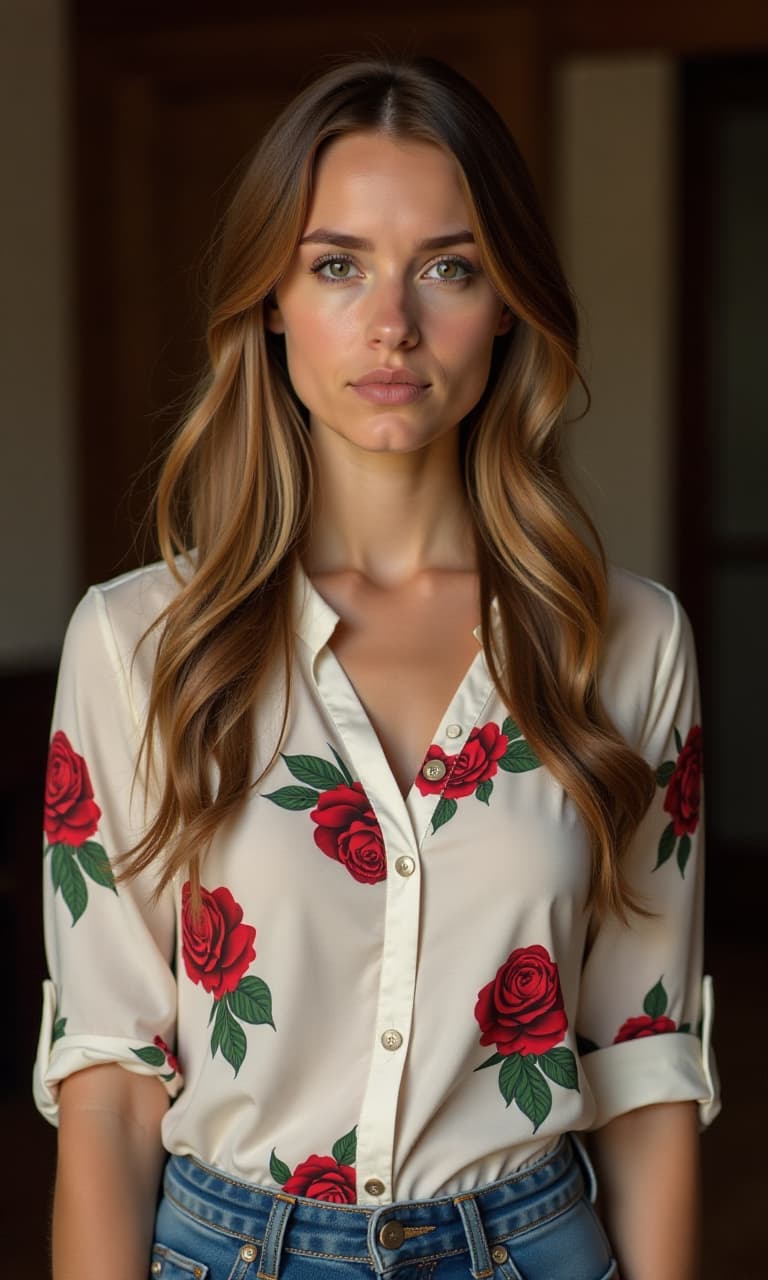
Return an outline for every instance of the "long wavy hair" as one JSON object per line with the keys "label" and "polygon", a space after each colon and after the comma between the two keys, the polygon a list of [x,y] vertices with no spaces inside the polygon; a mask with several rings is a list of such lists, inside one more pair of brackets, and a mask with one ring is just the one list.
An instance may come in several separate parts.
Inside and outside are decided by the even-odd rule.
{"label": "long wavy hair", "polygon": [[[376,130],[393,138],[433,143],[454,155],[485,272],[517,319],[509,332],[495,339],[488,382],[480,401],[458,426],[464,483],[475,536],[486,660],[497,691],[534,750],[571,798],[586,826],[592,849],[590,900],[601,914],[612,910],[626,923],[628,908],[647,914],[624,880],[621,855],[650,802],[655,782],[647,763],[623,740],[601,705],[596,680],[607,606],[606,562],[598,533],[564,481],[559,456],[566,400],[577,371],[577,313],[525,163],[504,121],[480,92],[453,68],[431,57],[371,57],[341,60],[307,86],[278,116],[259,145],[224,216],[209,283],[208,363],[162,468],[155,508],[159,546],[179,589],[144,637],[157,628],[157,648],[141,752],[145,788],[155,787],[154,816],[120,876],[131,876],[155,863],[157,893],[181,870],[190,876],[193,902],[199,902],[200,861],[220,825],[236,813],[276,760],[287,726],[293,647],[292,588],[297,563],[307,551],[316,479],[307,415],[288,378],[283,337],[264,328],[265,301],[287,271],[305,227],[316,163],[324,144],[355,131]],[[279,737],[264,770],[252,780],[259,693],[282,665],[286,693]],[[503,651],[498,652],[489,616],[497,595]]]}

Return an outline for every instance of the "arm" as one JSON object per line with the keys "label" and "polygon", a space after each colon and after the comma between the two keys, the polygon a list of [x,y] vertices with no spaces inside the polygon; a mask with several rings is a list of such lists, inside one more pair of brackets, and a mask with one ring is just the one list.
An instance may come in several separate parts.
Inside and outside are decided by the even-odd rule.
{"label": "arm", "polygon": [[160,1124],[168,1103],[168,1095],[158,1079],[131,1074],[115,1063],[81,1070],[61,1083],[58,1155],[53,1214],[53,1280],[99,1280],[108,1273],[112,1280],[137,1280],[148,1273],[153,1223],[164,1152],[160,1140]]}
{"label": "arm", "polygon": [[78,606],[67,630],[60,667],[45,792],[43,878],[45,939],[49,976],[43,984],[43,1009],[33,1081],[35,1102],[46,1119],[60,1127],[53,1233],[56,1280],[102,1276],[138,1280],[148,1274],[149,1237],[162,1159],[160,1123],[168,1102],[182,1089],[183,1077],[172,1047],[176,1040],[175,915],[173,887],[153,901],[154,870],[119,884],[114,877],[114,859],[135,842],[144,818],[144,788],[132,785],[140,725],[137,710],[146,699],[146,676],[128,682],[133,633],[143,620],[134,602],[111,604],[95,589]]}
{"label": "arm", "polygon": [[[711,977],[703,975],[704,871],[703,813],[699,788],[701,756],[700,708],[694,644],[688,619],[672,597],[672,617],[663,624],[650,613],[646,629],[641,616],[633,634],[622,633],[605,680],[617,715],[625,714],[624,730],[657,774],[655,798],[626,851],[623,863],[628,882],[653,913],[650,919],[632,915],[626,924],[610,916],[595,921],[582,972],[578,1025],[582,1037],[581,1062],[595,1104],[589,1140],[599,1184],[603,1213],[624,1280],[692,1280],[696,1273],[700,1217],[699,1134],[719,1112],[719,1083],[710,1042],[714,1008]],[[633,711],[614,691],[630,685],[625,672],[641,672]],[[649,646],[656,654],[653,680],[647,673]]]}
{"label": "arm", "polygon": [[698,1113],[695,1101],[652,1104],[621,1114],[590,1135],[589,1144],[599,1182],[602,1213],[618,1260],[622,1280],[696,1280],[699,1272],[700,1190]]}

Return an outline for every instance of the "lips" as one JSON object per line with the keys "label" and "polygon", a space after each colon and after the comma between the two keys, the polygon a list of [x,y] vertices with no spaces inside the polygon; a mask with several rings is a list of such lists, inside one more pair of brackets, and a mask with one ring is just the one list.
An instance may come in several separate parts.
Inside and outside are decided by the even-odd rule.
{"label": "lips", "polygon": [[417,386],[430,385],[412,371],[405,369],[395,369],[379,368],[364,375],[351,384],[357,386],[376,384],[407,384]]}

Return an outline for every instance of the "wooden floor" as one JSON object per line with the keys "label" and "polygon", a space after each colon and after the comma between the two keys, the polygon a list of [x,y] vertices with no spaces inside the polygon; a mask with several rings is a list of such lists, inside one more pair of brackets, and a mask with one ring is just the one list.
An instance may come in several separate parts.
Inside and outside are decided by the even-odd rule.
{"label": "wooden floor", "polygon": [[[724,942],[708,946],[708,970],[713,974],[716,1003],[714,1040],[723,1093],[723,1111],[703,1138],[704,1228],[702,1280],[765,1280],[768,1233],[768,1182],[763,1145],[768,1134],[768,1086],[765,984],[766,951],[763,946]],[[0,1103],[0,1131],[6,1156],[0,1227],[2,1274],[20,1280],[48,1280],[49,1205],[56,1132],[38,1116],[27,1094],[5,1097]],[[568,1280],[565,1272],[552,1280]]]}

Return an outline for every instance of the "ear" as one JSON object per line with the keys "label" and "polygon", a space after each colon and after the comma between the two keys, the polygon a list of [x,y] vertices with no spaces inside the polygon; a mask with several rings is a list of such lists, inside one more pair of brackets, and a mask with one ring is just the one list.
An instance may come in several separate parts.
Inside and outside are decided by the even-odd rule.
{"label": "ear", "polygon": [[514,313],[508,306],[504,305],[501,312],[494,335],[499,336],[508,332],[514,324],[516,317]]}
{"label": "ear", "polygon": [[285,324],[273,290],[264,299],[263,315],[265,328],[274,333],[283,333],[285,330]]}

